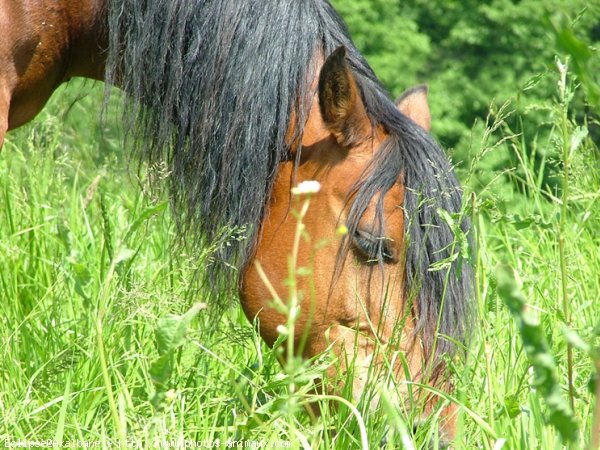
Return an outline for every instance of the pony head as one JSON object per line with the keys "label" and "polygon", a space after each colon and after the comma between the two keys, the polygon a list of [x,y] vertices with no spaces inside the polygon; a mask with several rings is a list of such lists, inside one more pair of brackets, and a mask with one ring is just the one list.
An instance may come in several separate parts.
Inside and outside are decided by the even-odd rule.
{"label": "pony head", "polygon": [[[294,334],[297,350],[309,359],[330,348],[337,356],[340,364],[331,366],[329,376],[334,379],[337,371],[353,370],[353,396],[361,396],[369,371],[391,367],[396,380],[422,380],[430,354],[424,348],[419,326],[419,303],[407,288],[407,225],[413,219],[405,207],[406,190],[404,161],[398,154],[402,146],[397,130],[391,130],[371,115],[355,75],[346,58],[346,50],[341,46],[324,61],[317,80],[313,84],[313,93],[297,152],[280,164],[253,256],[247,264],[242,281],[242,304],[249,320],[258,319],[261,335],[270,346],[274,344],[288,319],[280,302],[290,302],[290,294],[299,307]],[[431,122],[426,88],[421,86],[409,90],[398,99],[395,111],[424,133],[429,131]],[[317,188],[305,193],[293,186],[305,186],[309,180]]]}

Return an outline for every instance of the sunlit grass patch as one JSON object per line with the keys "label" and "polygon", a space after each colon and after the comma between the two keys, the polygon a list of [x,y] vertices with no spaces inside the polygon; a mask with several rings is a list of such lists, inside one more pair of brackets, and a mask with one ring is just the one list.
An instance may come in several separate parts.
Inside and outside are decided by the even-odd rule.
{"label": "sunlit grass patch", "polygon": [[[426,448],[439,441],[436,413],[414,432],[411,425],[419,413],[417,405],[398,405],[393,393],[373,383],[361,402],[354,404],[348,389],[336,398],[317,393],[314,384],[334,360],[326,354],[312,364],[293,358],[280,364],[285,338],[275,350],[267,348],[235,302],[220,317],[201,307],[184,320],[180,319],[197,303],[210,303],[209,291],[195,287],[196,271],[205,267],[207,252],[187,250],[173,252],[176,232],[163,194],[147,190],[146,175],[133,169],[120,144],[122,133],[113,121],[100,122],[101,88],[75,85],[61,91],[33,125],[8,134],[0,161],[0,439],[77,439],[101,442],[104,447],[120,436],[149,447],[158,440],[182,441],[271,440],[289,441],[292,448],[360,448],[365,433],[370,446]],[[571,155],[568,207],[564,213],[560,187],[543,185],[543,165],[535,161],[518,132],[508,129],[502,113],[483,142],[474,143],[482,158],[475,160],[474,171],[490,167],[480,162],[495,151],[512,152],[516,166],[485,174],[485,185],[466,198],[475,226],[477,279],[474,295],[479,309],[471,347],[466,348],[466,360],[452,360],[456,391],[443,398],[459,405],[459,431],[455,448],[556,448],[565,444],[548,418],[546,399],[532,382],[534,373],[517,327],[498,292],[498,265],[509,265],[530,313],[537,318],[548,345],[547,354],[555,360],[558,389],[569,403],[567,344],[573,345],[573,398],[577,437],[571,448],[584,448],[591,434],[595,399],[587,386],[594,371],[591,358],[566,330],[566,326],[592,347],[597,344],[600,288],[600,182],[597,146],[586,136]],[[576,138],[585,124],[574,122],[570,113],[565,130],[555,129],[536,146],[559,146]],[[165,326],[179,325],[184,324],[177,345],[162,347],[157,336]],[[563,307],[559,239],[564,238],[569,321]],[[375,393],[383,398],[378,408],[369,409],[369,401]],[[553,114],[564,112],[565,105],[542,105]],[[317,404],[322,416],[314,417],[305,407]]]}

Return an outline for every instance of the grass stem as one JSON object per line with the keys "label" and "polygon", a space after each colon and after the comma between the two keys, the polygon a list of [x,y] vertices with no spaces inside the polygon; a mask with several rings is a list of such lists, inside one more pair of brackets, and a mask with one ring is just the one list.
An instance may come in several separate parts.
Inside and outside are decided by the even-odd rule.
{"label": "grass stem", "polygon": [[[563,173],[562,200],[559,227],[559,252],[562,294],[562,306],[565,323],[570,328],[571,322],[568,294],[568,276],[567,261],[565,245],[565,233],[569,209],[568,201],[569,195],[570,159],[570,139],[568,113],[567,76],[567,66],[558,62],[557,64],[560,74],[560,79],[559,83],[560,91],[561,122],[560,125],[562,140],[562,151]],[[570,406],[574,410],[574,401],[575,395],[573,381],[573,349],[571,344],[567,341],[567,369],[568,387]]]}

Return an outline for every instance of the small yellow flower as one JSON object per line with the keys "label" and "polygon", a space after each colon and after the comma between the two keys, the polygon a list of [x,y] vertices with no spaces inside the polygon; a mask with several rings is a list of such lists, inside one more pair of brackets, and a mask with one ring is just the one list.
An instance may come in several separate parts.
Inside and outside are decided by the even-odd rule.
{"label": "small yellow flower", "polygon": [[342,225],[337,228],[336,233],[339,236],[345,236],[347,233],[348,235],[348,229],[346,225]]}

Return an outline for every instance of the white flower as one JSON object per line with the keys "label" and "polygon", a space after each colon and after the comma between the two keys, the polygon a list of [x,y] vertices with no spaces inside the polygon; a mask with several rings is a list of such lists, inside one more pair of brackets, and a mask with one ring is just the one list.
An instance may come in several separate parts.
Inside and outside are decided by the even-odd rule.
{"label": "white flower", "polygon": [[291,192],[293,195],[312,194],[319,192],[321,185],[318,181],[303,181],[296,186],[291,189]]}
{"label": "white flower", "polygon": [[165,393],[165,399],[168,403],[172,403],[173,401],[177,399],[177,392],[173,389],[171,389]]}

